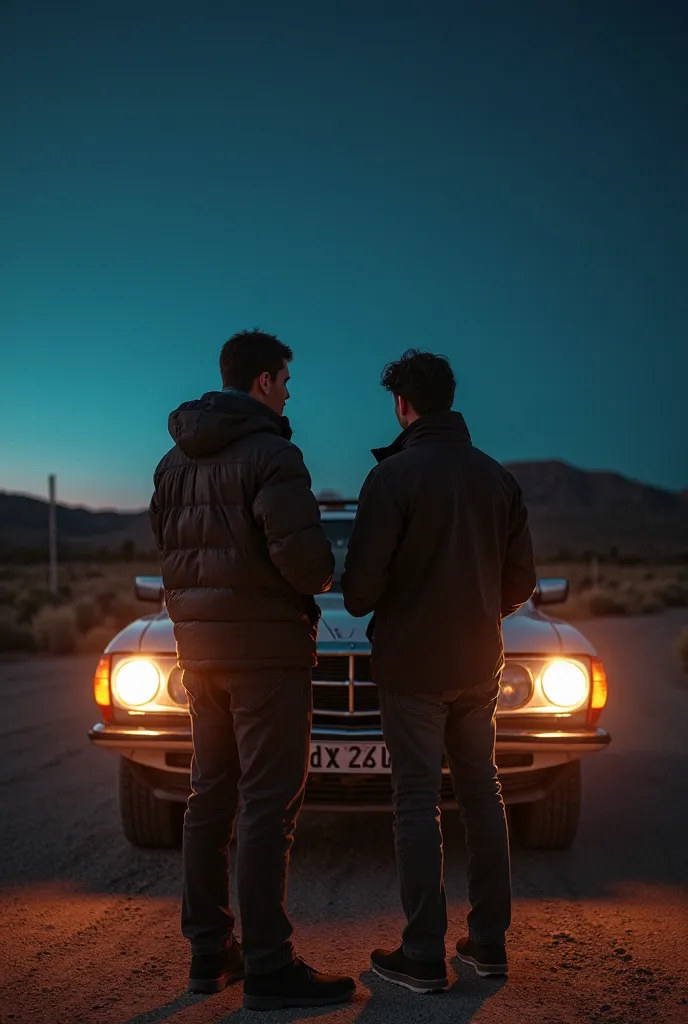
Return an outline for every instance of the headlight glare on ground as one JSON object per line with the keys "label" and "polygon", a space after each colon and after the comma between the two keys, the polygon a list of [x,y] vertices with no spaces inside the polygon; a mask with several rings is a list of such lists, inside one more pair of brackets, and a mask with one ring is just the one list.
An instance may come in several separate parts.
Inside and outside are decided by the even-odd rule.
{"label": "headlight glare on ground", "polygon": [[499,709],[515,709],[524,705],[530,698],[532,694],[532,679],[529,671],[524,666],[507,663],[502,674],[500,689],[499,704]]}
{"label": "headlight glare on ground", "polygon": [[143,658],[137,658],[124,662],[117,668],[114,676],[113,685],[114,692],[121,703],[133,707],[138,707],[152,702],[158,692],[160,685],[160,672],[153,662]]}
{"label": "headlight glare on ground", "polygon": [[581,666],[574,662],[562,659],[549,664],[543,673],[541,681],[543,693],[549,702],[559,707],[572,708],[578,706],[587,698],[589,686],[587,674]]}

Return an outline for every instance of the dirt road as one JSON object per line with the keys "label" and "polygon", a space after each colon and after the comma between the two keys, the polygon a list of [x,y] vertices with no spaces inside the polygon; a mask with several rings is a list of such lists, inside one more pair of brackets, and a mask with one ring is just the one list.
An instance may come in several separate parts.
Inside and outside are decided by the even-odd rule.
{"label": "dirt road", "polygon": [[[343,969],[361,978],[355,1002],[345,1009],[262,1014],[265,1024],[316,1018],[327,1022],[464,1024],[545,1024],[681,1022],[688,1020],[688,891],[687,738],[688,687],[671,649],[687,613],[672,612],[656,618],[582,623],[607,663],[612,695],[604,722],[613,735],[612,748],[585,763],[584,821],[575,847],[567,853],[514,854],[514,924],[510,938],[511,975],[507,983],[481,980],[454,962],[449,994],[418,998],[374,978],[367,969],[370,948],[398,940],[400,924],[389,819],[385,816],[302,816],[292,866],[290,898],[300,953],[319,967]],[[115,796],[115,759],[90,747],[85,733],[96,717],[89,687],[95,658],[0,661],[0,1018],[3,1023],[200,1024],[259,1020],[255,1014],[240,1010],[241,986],[209,999],[186,995],[187,951],[178,931],[180,858],[177,852],[148,853],[131,849],[120,835]],[[462,931],[465,912],[464,852],[456,815],[446,815],[447,880],[450,911],[449,947]]]}

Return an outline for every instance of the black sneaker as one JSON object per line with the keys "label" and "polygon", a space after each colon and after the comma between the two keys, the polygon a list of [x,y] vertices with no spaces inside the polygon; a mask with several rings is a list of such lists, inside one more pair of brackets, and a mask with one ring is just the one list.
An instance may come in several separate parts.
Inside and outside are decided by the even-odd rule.
{"label": "black sneaker", "polygon": [[226,987],[244,977],[244,964],[240,945],[235,939],[219,952],[211,954],[192,954],[188,991],[194,993],[212,994],[223,991]]}
{"label": "black sneaker", "polygon": [[473,942],[469,937],[457,942],[456,949],[459,960],[472,966],[480,977],[484,977],[504,975],[508,974],[508,964],[505,944],[487,945],[480,945]]}
{"label": "black sneaker", "polygon": [[400,985],[417,993],[424,994],[448,989],[448,981],[445,960],[426,961],[408,958],[401,947],[393,951],[375,950],[371,955],[371,963],[373,971],[384,980]]}
{"label": "black sneaker", "polygon": [[258,1010],[273,1010],[294,1007],[310,1007],[330,1005],[349,1001],[356,987],[354,979],[344,976],[322,974],[310,967],[301,958],[296,958],[293,962],[278,971],[267,974],[249,974],[245,977],[243,1006],[247,1009]]}

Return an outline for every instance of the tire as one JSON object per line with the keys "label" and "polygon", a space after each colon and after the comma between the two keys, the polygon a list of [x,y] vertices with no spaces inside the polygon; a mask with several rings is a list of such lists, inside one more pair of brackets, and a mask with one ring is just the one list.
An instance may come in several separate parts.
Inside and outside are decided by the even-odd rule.
{"label": "tire", "polygon": [[121,757],[119,775],[119,804],[121,821],[125,837],[133,845],[140,848],[177,848],[181,845],[184,811],[184,804],[156,798],[148,785],[141,779],[129,760]]}
{"label": "tire", "polygon": [[581,771],[580,760],[567,763],[557,770],[557,777],[543,800],[514,806],[512,817],[516,842],[521,848],[535,850],[539,849],[560,850],[567,849],[572,845],[577,833],[581,808]]}

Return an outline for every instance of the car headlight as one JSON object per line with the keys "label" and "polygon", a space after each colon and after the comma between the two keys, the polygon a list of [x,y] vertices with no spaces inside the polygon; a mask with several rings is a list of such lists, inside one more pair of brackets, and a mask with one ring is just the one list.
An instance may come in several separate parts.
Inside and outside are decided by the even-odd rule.
{"label": "car headlight", "polygon": [[157,695],[161,681],[160,672],[154,663],[144,658],[138,658],[123,662],[116,668],[112,685],[117,697],[122,704],[137,707],[150,703]]}
{"label": "car headlight", "polygon": [[530,698],[532,694],[532,678],[529,671],[521,665],[507,663],[502,674],[499,698],[499,709],[514,709],[523,706]]}
{"label": "car headlight", "polygon": [[541,680],[543,693],[549,702],[560,707],[575,707],[579,705],[587,698],[589,690],[589,684],[587,675],[582,667],[575,662],[564,660],[559,660],[549,664],[543,673]]}
{"label": "car headlight", "polygon": [[168,679],[167,688],[170,698],[178,705],[188,705],[188,696],[183,685],[183,671],[177,667],[172,670]]}

